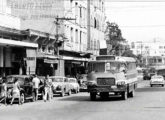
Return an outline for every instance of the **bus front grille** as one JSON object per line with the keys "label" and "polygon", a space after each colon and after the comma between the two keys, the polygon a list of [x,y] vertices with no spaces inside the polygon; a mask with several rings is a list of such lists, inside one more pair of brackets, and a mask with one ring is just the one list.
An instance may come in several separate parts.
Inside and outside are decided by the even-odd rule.
{"label": "bus front grille", "polygon": [[113,78],[97,78],[97,84],[100,85],[115,85],[115,79]]}

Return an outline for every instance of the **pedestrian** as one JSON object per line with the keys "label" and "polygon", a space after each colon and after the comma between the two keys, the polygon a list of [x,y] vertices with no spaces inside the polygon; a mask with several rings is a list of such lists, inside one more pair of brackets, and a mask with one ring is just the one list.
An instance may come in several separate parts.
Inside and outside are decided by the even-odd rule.
{"label": "pedestrian", "polygon": [[45,103],[48,99],[49,100],[53,97],[52,88],[52,81],[49,77],[49,75],[46,75],[44,83],[44,98],[43,96]]}
{"label": "pedestrian", "polygon": [[5,101],[4,102],[4,104],[7,105],[6,101],[7,97],[7,89],[6,78],[4,76],[2,79],[1,91],[1,95],[0,95],[2,98],[0,101],[1,102]]}
{"label": "pedestrian", "polygon": [[39,77],[38,79],[37,75],[34,75],[32,80],[34,92],[35,94],[35,100],[38,100],[38,90],[40,82]]}
{"label": "pedestrian", "polygon": [[17,78],[15,78],[12,91],[12,99],[10,104],[12,105],[14,100],[16,99],[14,98],[18,98],[19,102],[19,106],[21,104],[20,99],[20,86]]}

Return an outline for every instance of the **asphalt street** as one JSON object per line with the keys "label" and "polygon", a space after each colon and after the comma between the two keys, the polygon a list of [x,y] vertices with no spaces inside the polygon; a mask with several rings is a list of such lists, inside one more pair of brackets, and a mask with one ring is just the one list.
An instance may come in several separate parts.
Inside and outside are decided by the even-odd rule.
{"label": "asphalt street", "polygon": [[98,97],[96,101],[90,101],[89,95],[88,93],[84,93],[72,94],[71,96],[67,96],[63,97],[55,96],[54,99],[49,102],[40,101],[34,102],[28,102],[22,105],[17,105],[17,104],[5,106],[3,105],[0,106],[0,120],[164,120],[165,118],[165,87],[163,87],[155,86],[151,88],[149,85],[149,81],[141,81],[138,85],[138,90],[137,88],[136,93],[134,98],[130,98],[127,100],[122,100],[117,96],[113,97],[115,96],[108,97],[110,98],[106,100],[102,100]]}

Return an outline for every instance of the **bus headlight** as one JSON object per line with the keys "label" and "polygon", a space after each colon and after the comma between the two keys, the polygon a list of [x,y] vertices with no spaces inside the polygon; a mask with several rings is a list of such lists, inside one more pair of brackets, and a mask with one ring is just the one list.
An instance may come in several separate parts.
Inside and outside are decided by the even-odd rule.
{"label": "bus headlight", "polygon": [[117,85],[125,85],[126,84],[125,81],[119,81],[118,80]]}

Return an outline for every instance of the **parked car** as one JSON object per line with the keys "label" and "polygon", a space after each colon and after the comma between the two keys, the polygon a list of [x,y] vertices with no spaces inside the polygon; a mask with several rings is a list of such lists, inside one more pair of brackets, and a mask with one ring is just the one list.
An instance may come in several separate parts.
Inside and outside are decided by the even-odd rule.
{"label": "parked car", "polygon": [[82,92],[86,92],[87,90],[87,74],[82,74],[79,79],[80,83],[80,91]]}
{"label": "parked car", "polygon": [[165,81],[163,77],[164,76],[159,75],[155,75],[151,77],[150,84],[151,88],[153,85],[162,85],[160,86],[164,87]]}
{"label": "parked car", "polygon": [[87,81],[83,81],[80,86],[80,92],[87,92]]}
{"label": "parked car", "polygon": [[66,94],[71,95],[71,86],[68,80],[68,78],[60,76],[51,76],[48,78],[52,79],[52,83],[53,85],[52,90],[53,88],[53,94],[60,94],[62,97]]}
{"label": "parked car", "polygon": [[76,78],[68,78],[68,80],[71,86],[71,91],[77,93],[79,92],[80,87]]}
{"label": "parked car", "polygon": [[12,99],[12,90],[15,78],[17,78],[20,86],[20,102],[23,103],[27,100],[35,101],[35,95],[32,82],[32,77],[29,75],[10,75],[6,77],[7,85],[7,101],[10,102],[8,101]]}

